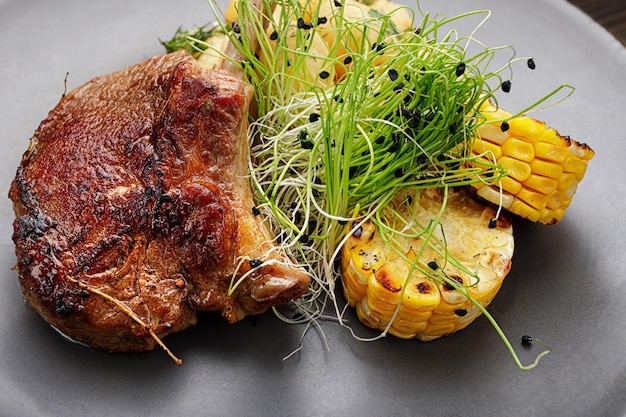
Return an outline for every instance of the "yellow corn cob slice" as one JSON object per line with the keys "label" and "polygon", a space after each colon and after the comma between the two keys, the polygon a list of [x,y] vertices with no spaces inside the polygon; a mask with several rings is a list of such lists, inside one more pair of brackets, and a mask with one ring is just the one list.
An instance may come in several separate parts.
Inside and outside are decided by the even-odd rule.
{"label": "yellow corn cob slice", "polygon": [[[501,204],[506,210],[530,220],[547,224],[555,223],[561,220],[586,172],[587,163],[594,155],[594,151],[587,145],[562,136],[554,129],[547,127],[545,123],[526,116],[511,118],[512,115],[488,102],[480,109],[487,122],[508,119],[505,125],[499,122],[484,124],[476,129],[477,136],[472,143],[472,155],[481,156],[480,162],[501,165],[510,175],[497,182],[479,182],[474,185],[479,196],[495,204]],[[473,166],[485,167],[477,163]]]}
{"label": "yellow corn cob slice", "polygon": [[[429,341],[455,332],[465,327],[481,314],[480,310],[463,294],[441,278],[442,273],[463,286],[479,304],[486,306],[493,300],[510,269],[514,245],[511,222],[507,215],[499,216],[496,227],[489,227],[496,213],[495,206],[480,203],[473,198],[469,188],[450,190],[446,207],[440,222],[445,238],[445,250],[441,241],[444,236],[439,228],[435,229],[434,239],[428,239],[435,247],[425,246],[422,238],[395,235],[393,244],[387,242],[381,231],[370,221],[358,226],[354,223],[348,227],[356,228],[342,248],[342,278],[344,293],[350,305],[356,308],[358,317],[365,325],[383,331],[389,326],[389,333],[402,338],[416,338],[422,341]],[[420,230],[439,214],[443,203],[442,190],[423,190],[408,199],[414,210],[410,210],[405,198],[390,206],[408,223]],[[411,269],[411,260],[418,258],[423,270]],[[459,261],[458,265],[444,258],[446,252]]]}

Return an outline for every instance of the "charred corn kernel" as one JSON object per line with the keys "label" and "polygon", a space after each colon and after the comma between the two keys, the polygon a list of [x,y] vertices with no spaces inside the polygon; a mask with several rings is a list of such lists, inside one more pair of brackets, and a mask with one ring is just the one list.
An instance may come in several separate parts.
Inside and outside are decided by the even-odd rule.
{"label": "charred corn kernel", "polygon": [[[495,204],[502,202],[502,206],[514,214],[546,224],[556,223],[561,220],[586,172],[588,161],[594,157],[594,151],[586,145],[560,135],[555,129],[547,127],[545,123],[526,116],[512,117],[512,115],[488,102],[481,109],[481,114],[487,122],[476,129],[476,137],[471,145],[472,153],[476,158],[470,165],[481,168],[484,181],[474,185],[481,197]],[[493,171],[485,166],[487,149],[497,165],[501,167],[508,176],[489,182],[489,176]],[[501,152],[496,151],[493,147],[501,147]]]}
{"label": "charred corn kernel", "polygon": [[[422,236],[407,237],[410,231],[394,237],[392,246],[372,222],[349,225],[351,234],[342,248],[342,274],[343,290],[350,305],[356,308],[357,316],[367,326],[383,331],[388,328],[389,333],[402,338],[416,338],[425,342],[461,330],[481,314],[464,292],[456,290],[454,283],[462,288],[477,302],[485,307],[492,301],[509,271],[513,249],[512,227],[506,215],[501,217],[496,228],[489,228],[490,221],[497,212],[493,205],[477,202],[467,188],[450,191],[444,213],[440,220],[442,230],[436,228],[433,246],[425,245]],[[401,224],[426,225],[440,213],[443,199],[441,190],[423,190],[407,199],[405,194],[395,200],[387,207],[402,217]],[[458,263],[450,262],[450,257],[445,257],[441,250],[445,233],[446,250]]]}

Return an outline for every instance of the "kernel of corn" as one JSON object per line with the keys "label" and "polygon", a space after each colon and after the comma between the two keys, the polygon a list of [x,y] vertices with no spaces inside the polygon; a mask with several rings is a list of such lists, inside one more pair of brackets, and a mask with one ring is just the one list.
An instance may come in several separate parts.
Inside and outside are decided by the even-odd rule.
{"label": "kernel of corn", "polygon": [[510,136],[507,130],[503,132],[499,125],[491,124],[480,125],[476,130],[478,137],[484,140],[495,144],[500,145],[506,141]]}
{"label": "kernel of corn", "polygon": [[576,183],[576,179],[574,174],[570,173],[564,173],[558,181],[558,190],[565,191],[569,189]]}
{"label": "kernel of corn", "polygon": [[534,147],[531,143],[524,141],[515,137],[511,137],[505,141],[502,145],[502,153],[513,158],[527,162],[531,162],[535,157]]}
{"label": "kernel of corn", "polygon": [[349,303],[353,308],[356,302],[366,295],[367,288],[366,284],[361,284],[363,274],[356,273],[349,265],[348,269],[344,268],[344,274],[351,278],[343,280],[344,292]]}
{"label": "kernel of corn", "polygon": [[356,270],[363,270],[367,271],[375,269],[380,265],[382,261],[382,257],[379,253],[377,248],[376,248],[371,244],[366,244],[364,245],[359,245],[355,248],[359,248],[354,251],[352,258]]}
{"label": "kernel of corn", "polygon": [[516,117],[509,121],[510,131],[510,135],[520,138],[524,138],[528,139],[533,142],[542,135],[546,129],[545,123],[536,120],[529,117]]}
{"label": "kernel of corn", "polygon": [[429,322],[427,328],[422,332],[430,337],[435,338],[452,333],[455,329],[455,324],[453,323],[448,324],[442,323],[437,322],[437,318],[433,317]]}
{"label": "kernel of corn", "polygon": [[547,195],[553,192],[557,189],[558,183],[556,179],[546,177],[534,174],[531,174],[528,179],[524,182],[524,186],[528,187],[532,189]]}
{"label": "kernel of corn", "polygon": [[403,299],[403,303],[406,307],[416,311],[424,311],[431,310],[440,304],[440,294],[435,283],[428,279],[423,278],[421,279],[411,279],[407,286]]}
{"label": "kernel of corn", "polygon": [[405,302],[401,306],[397,317],[412,321],[416,323],[421,322],[425,322],[429,320],[433,313],[432,311],[419,311],[411,309],[406,307]]}
{"label": "kernel of corn", "polygon": [[570,172],[574,174],[579,182],[583,177],[586,170],[587,164],[586,162],[580,159],[573,158],[569,158],[565,163],[564,168],[565,172]]}
{"label": "kernel of corn", "polygon": [[484,186],[477,191],[478,195],[488,201],[494,204],[500,204],[500,200],[502,203],[502,207],[509,209],[514,201],[514,197],[510,194],[503,192],[502,193],[493,186]]}
{"label": "kernel of corn", "polygon": [[532,207],[538,210],[546,207],[548,202],[548,196],[539,192],[536,192],[526,188],[522,188],[519,193],[516,194],[516,198],[517,197]]}
{"label": "kernel of corn", "polygon": [[[563,217],[565,213],[565,209],[563,208],[558,208],[560,209],[555,209],[553,212],[553,217],[556,222],[560,221]],[[563,206],[566,207],[568,206]]]}
{"label": "kernel of corn", "polygon": [[538,159],[534,159],[534,160],[530,162],[531,170],[534,173],[546,177],[558,179],[562,175],[563,171],[563,166],[559,164]]}
{"label": "kernel of corn", "polygon": [[446,304],[449,306],[455,306],[465,302],[468,298],[456,290],[441,284],[439,284],[441,295],[441,304]]}
{"label": "kernel of corn", "polygon": [[556,190],[550,194],[547,206],[548,209],[553,209],[553,210],[563,206],[566,199],[564,194],[561,190]]}
{"label": "kernel of corn", "polygon": [[522,184],[511,177],[509,176],[505,176],[507,177],[502,177],[500,180],[503,190],[508,192],[509,193],[514,195],[517,194],[522,187]]}
{"label": "kernel of corn", "polygon": [[576,192],[578,187],[578,183],[576,181],[571,187],[566,190],[565,189],[564,195],[566,199],[567,200],[571,200]]}
{"label": "kernel of corn", "polygon": [[512,204],[509,210],[519,215],[532,221],[539,221],[540,217],[540,212],[536,209],[527,204],[519,199],[515,199]]}
{"label": "kernel of corn", "polygon": [[482,140],[476,139],[473,143],[473,149],[474,154],[478,155],[486,153],[485,157],[489,160],[495,161],[502,156],[502,149],[501,147],[486,140]]}
{"label": "kernel of corn", "polygon": [[504,167],[509,172],[511,177],[521,182],[525,181],[529,177],[531,173],[531,169],[529,164],[520,160],[512,158],[508,156],[502,156],[497,162]]}
{"label": "kernel of corn", "polygon": [[562,163],[566,161],[568,157],[568,151],[566,148],[560,147],[544,142],[536,142],[534,145],[535,149],[535,153],[536,157],[560,163]]}
{"label": "kernel of corn", "polygon": [[429,312],[428,316],[423,319],[418,317],[408,318],[399,316],[394,320],[393,325],[394,328],[401,330],[406,333],[413,333],[413,338],[419,332],[424,330],[427,326],[428,321],[433,314]]}
{"label": "kernel of corn", "polygon": [[559,147],[567,147],[567,143],[565,139],[560,135],[558,133],[555,129],[546,129],[543,133],[538,139],[541,142],[545,142],[553,145]]}
{"label": "kernel of corn", "polygon": [[[476,306],[472,305],[465,308],[466,312],[464,316],[460,317],[457,322],[457,327],[458,325],[459,330],[464,328],[472,322],[481,314],[480,309]],[[491,298],[488,302],[490,303],[492,300]]]}

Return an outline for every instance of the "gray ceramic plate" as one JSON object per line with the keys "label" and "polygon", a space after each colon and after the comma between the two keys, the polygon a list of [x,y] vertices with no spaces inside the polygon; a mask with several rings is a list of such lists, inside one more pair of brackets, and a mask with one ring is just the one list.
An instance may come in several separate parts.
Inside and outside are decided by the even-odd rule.
{"label": "gray ceramic plate", "polygon": [[[12,209],[6,196],[0,199],[0,318],[0,415],[5,416],[243,416],[247,415],[286,416],[406,415],[423,416],[617,416],[626,413],[626,228],[624,221],[626,185],[622,167],[626,148],[623,126],[626,107],[626,49],[583,14],[562,0],[537,0],[520,2],[435,0],[422,3],[424,10],[450,14],[482,8],[492,9],[494,15],[477,36],[490,44],[514,44],[519,55],[533,55],[538,69],[517,71],[505,107],[515,109],[564,82],[578,87],[570,100],[536,115],[565,133],[593,145],[597,154],[563,222],[550,228],[516,221],[517,242],[513,269],[490,310],[518,349],[525,363],[541,350],[536,346],[527,351],[518,344],[522,334],[538,335],[554,349],[534,371],[519,372],[488,322],[482,318],[457,335],[426,344],[389,338],[372,343],[355,342],[347,331],[330,322],[323,325],[329,351],[317,331],[307,333],[302,351],[286,361],[282,359],[297,347],[302,328],[285,325],[269,314],[231,326],[216,316],[206,316],[197,327],[165,339],[172,350],[185,360],[179,368],[160,350],[144,354],[109,355],[73,345],[59,336],[24,304],[13,268],[15,257],[11,240]],[[22,152],[26,149],[29,136],[63,93],[65,73],[69,71],[68,88],[161,52],[159,38],[166,39],[178,28],[213,20],[205,0],[30,1],[0,0],[0,133],[2,152],[0,195],[5,196]]]}

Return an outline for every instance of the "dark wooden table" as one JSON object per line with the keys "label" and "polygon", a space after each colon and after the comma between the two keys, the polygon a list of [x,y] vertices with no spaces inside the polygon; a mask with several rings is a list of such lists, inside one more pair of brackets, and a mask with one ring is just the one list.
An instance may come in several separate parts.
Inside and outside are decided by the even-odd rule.
{"label": "dark wooden table", "polygon": [[626,0],[568,0],[573,4],[577,6],[604,27],[626,46]]}

